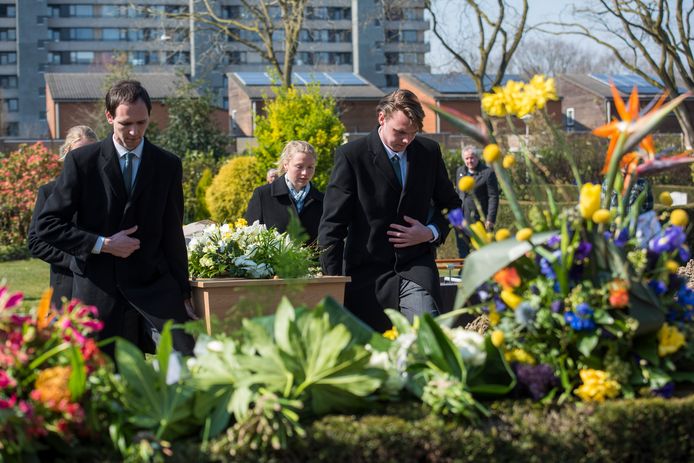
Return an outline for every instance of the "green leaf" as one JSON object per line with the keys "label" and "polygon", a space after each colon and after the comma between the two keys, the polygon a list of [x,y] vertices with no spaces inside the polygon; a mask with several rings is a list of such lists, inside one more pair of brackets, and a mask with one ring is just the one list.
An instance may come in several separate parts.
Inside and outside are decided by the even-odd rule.
{"label": "green leaf", "polygon": [[632,280],[629,290],[629,315],[638,321],[639,324],[636,331],[637,336],[653,333],[659,330],[665,320],[665,311],[661,304],[659,298],[654,295],[651,289],[646,286],[643,282]]}
{"label": "green leaf", "polygon": [[672,372],[670,375],[673,380],[677,382],[683,382],[685,381],[690,382],[694,382],[694,372],[679,371],[677,372]]}
{"label": "green leaf", "polygon": [[412,333],[413,329],[406,317],[398,311],[391,309],[385,309],[385,313],[391,321],[393,325],[397,330],[399,334],[405,334]]}
{"label": "green leaf", "polygon": [[353,343],[362,345],[369,344],[378,350],[386,350],[391,342],[374,330],[351,312],[332,298],[329,297],[322,300],[317,307],[322,307],[329,316],[330,325],[344,324],[351,333]]}
{"label": "green leaf", "polygon": [[173,322],[172,320],[168,320],[165,324],[160,336],[160,340],[157,346],[156,355],[159,367],[159,375],[162,382],[166,384],[170,356],[173,351],[171,329]]}
{"label": "green leaf", "polygon": [[[530,243],[526,241],[519,242],[514,237],[502,241],[491,243],[470,254],[466,259],[463,268],[461,285],[455,300],[454,309],[460,309],[479,286],[488,280],[499,271],[527,253],[532,247]],[[544,243],[552,236],[558,233],[556,230],[533,235],[531,242],[536,245]]]}
{"label": "green leaf", "polygon": [[591,335],[584,335],[579,338],[577,345],[578,350],[586,357],[590,357],[592,350],[597,346],[599,339],[598,335],[593,334]]}
{"label": "green leaf", "polygon": [[69,379],[68,386],[71,393],[71,399],[76,402],[84,393],[86,389],[87,375],[84,358],[79,348],[73,345],[68,352],[71,366],[71,373]]}
{"label": "green leaf", "polygon": [[471,393],[478,395],[493,396],[506,395],[516,386],[516,377],[501,351],[493,345],[489,336],[485,336],[485,342],[486,358],[484,364],[479,367],[471,368],[468,373],[467,388]]}
{"label": "green leaf", "polygon": [[430,314],[424,314],[422,318],[418,333],[417,342],[422,353],[439,369],[464,382],[464,367],[459,351]]}
{"label": "green leaf", "polygon": [[653,365],[659,365],[660,361],[660,357],[658,355],[658,340],[655,333],[649,333],[651,334],[635,337],[633,344],[633,349],[635,353]]}
{"label": "green leaf", "polygon": [[279,348],[290,354],[293,354],[292,342],[290,340],[290,330],[295,319],[295,314],[294,309],[289,299],[283,296],[279,304],[275,315],[274,324],[274,338],[275,342]]}

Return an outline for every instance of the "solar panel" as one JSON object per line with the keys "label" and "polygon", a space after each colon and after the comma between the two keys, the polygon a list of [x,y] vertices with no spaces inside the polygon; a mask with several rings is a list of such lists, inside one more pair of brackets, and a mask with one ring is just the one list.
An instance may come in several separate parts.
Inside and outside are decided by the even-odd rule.
{"label": "solar panel", "polygon": [[[440,74],[420,73],[422,74],[415,74],[415,77],[433,89],[440,93],[447,94],[461,93],[476,94],[477,89],[473,80],[468,76],[462,73]],[[509,80],[519,80],[519,76],[509,74],[502,79],[502,85]],[[492,81],[491,77],[487,76],[484,78],[485,88],[488,88]]]}
{"label": "solar panel", "polygon": [[318,83],[321,85],[335,85],[335,82],[326,75],[326,73],[320,72],[313,72],[309,73],[304,72],[300,73],[294,73],[294,83],[302,85],[305,85],[312,82],[314,83]]}
{"label": "solar panel", "polygon": [[237,72],[234,73],[237,77],[244,85],[251,86],[270,86],[274,84],[266,72]]}
{"label": "solar panel", "polygon": [[[617,89],[622,93],[630,93],[635,85],[637,87],[639,94],[644,95],[662,94],[662,89],[652,85],[640,76],[633,74],[612,75],[604,74],[590,74],[591,77],[606,85],[610,85],[610,81],[614,82]],[[656,81],[661,82],[656,77]]]}
{"label": "solar panel", "polygon": [[363,86],[368,84],[361,77],[353,73],[343,72],[334,72],[332,73],[326,73],[337,85],[348,86]]}

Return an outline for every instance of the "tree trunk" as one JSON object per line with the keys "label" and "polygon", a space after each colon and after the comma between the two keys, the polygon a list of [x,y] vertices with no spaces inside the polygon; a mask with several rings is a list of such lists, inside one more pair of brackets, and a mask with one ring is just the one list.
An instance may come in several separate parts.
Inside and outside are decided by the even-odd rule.
{"label": "tree trunk", "polygon": [[674,112],[676,117],[683,132],[685,149],[692,149],[693,145],[692,144],[694,140],[694,125],[689,113],[685,101],[674,110]]}

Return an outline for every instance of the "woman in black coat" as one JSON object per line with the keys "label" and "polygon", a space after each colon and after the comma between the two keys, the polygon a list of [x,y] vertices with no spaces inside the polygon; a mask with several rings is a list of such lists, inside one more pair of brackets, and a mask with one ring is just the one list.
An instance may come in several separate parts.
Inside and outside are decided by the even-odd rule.
{"label": "woman in black coat", "polygon": [[309,143],[302,141],[290,141],[285,147],[278,162],[278,171],[279,177],[271,183],[255,189],[251,198],[244,218],[250,223],[258,221],[269,228],[274,227],[280,232],[286,231],[290,216],[290,209],[297,215],[308,236],[307,243],[314,243],[317,237],[319,224],[323,209],[323,194],[314,187],[310,182],[314,175],[317,158],[314,149]]}
{"label": "woman in black coat", "polygon": [[[53,191],[56,182],[54,180],[39,187],[28,235],[28,246],[32,256],[41,259],[50,264],[50,285],[53,289],[51,304],[56,307],[61,307],[63,298],[70,300],[72,296],[73,275],[69,267],[72,256],[40,239],[37,235],[36,226],[38,217],[43,208],[46,201]],[[64,143],[60,149],[61,159],[64,159],[68,152],[79,147],[98,141],[96,134],[88,126],[75,126],[68,130]]]}

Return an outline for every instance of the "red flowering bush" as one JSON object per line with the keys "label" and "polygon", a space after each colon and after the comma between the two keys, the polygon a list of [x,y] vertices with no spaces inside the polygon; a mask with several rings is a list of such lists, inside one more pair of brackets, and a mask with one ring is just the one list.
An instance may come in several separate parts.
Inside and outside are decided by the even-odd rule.
{"label": "red flowering bush", "polygon": [[46,438],[53,436],[68,444],[85,439],[98,440],[103,435],[102,428],[110,422],[108,409],[113,397],[112,369],[110,362],[100,351],[93,336],[103,328],[103,323],[96,318],[96,307],[82,305],[74,300],[58,310],[50,308],[50,289],[44,296],[35,310],[23,308],[21,293],[10,294],[6,287],[0,287],[0,458],[29,454],[45,447]]}
{"label": "red flowering bush", "polygon": [[60,173],[61,163],[58,156],[47,149],[41,142],[30,145],[21,145],[19,149],[10,153],[0,160],[0,170],[3,174],[0,178],[0,245],[20,245],[25,243],[38,189],[42,185],[53,179]]}

